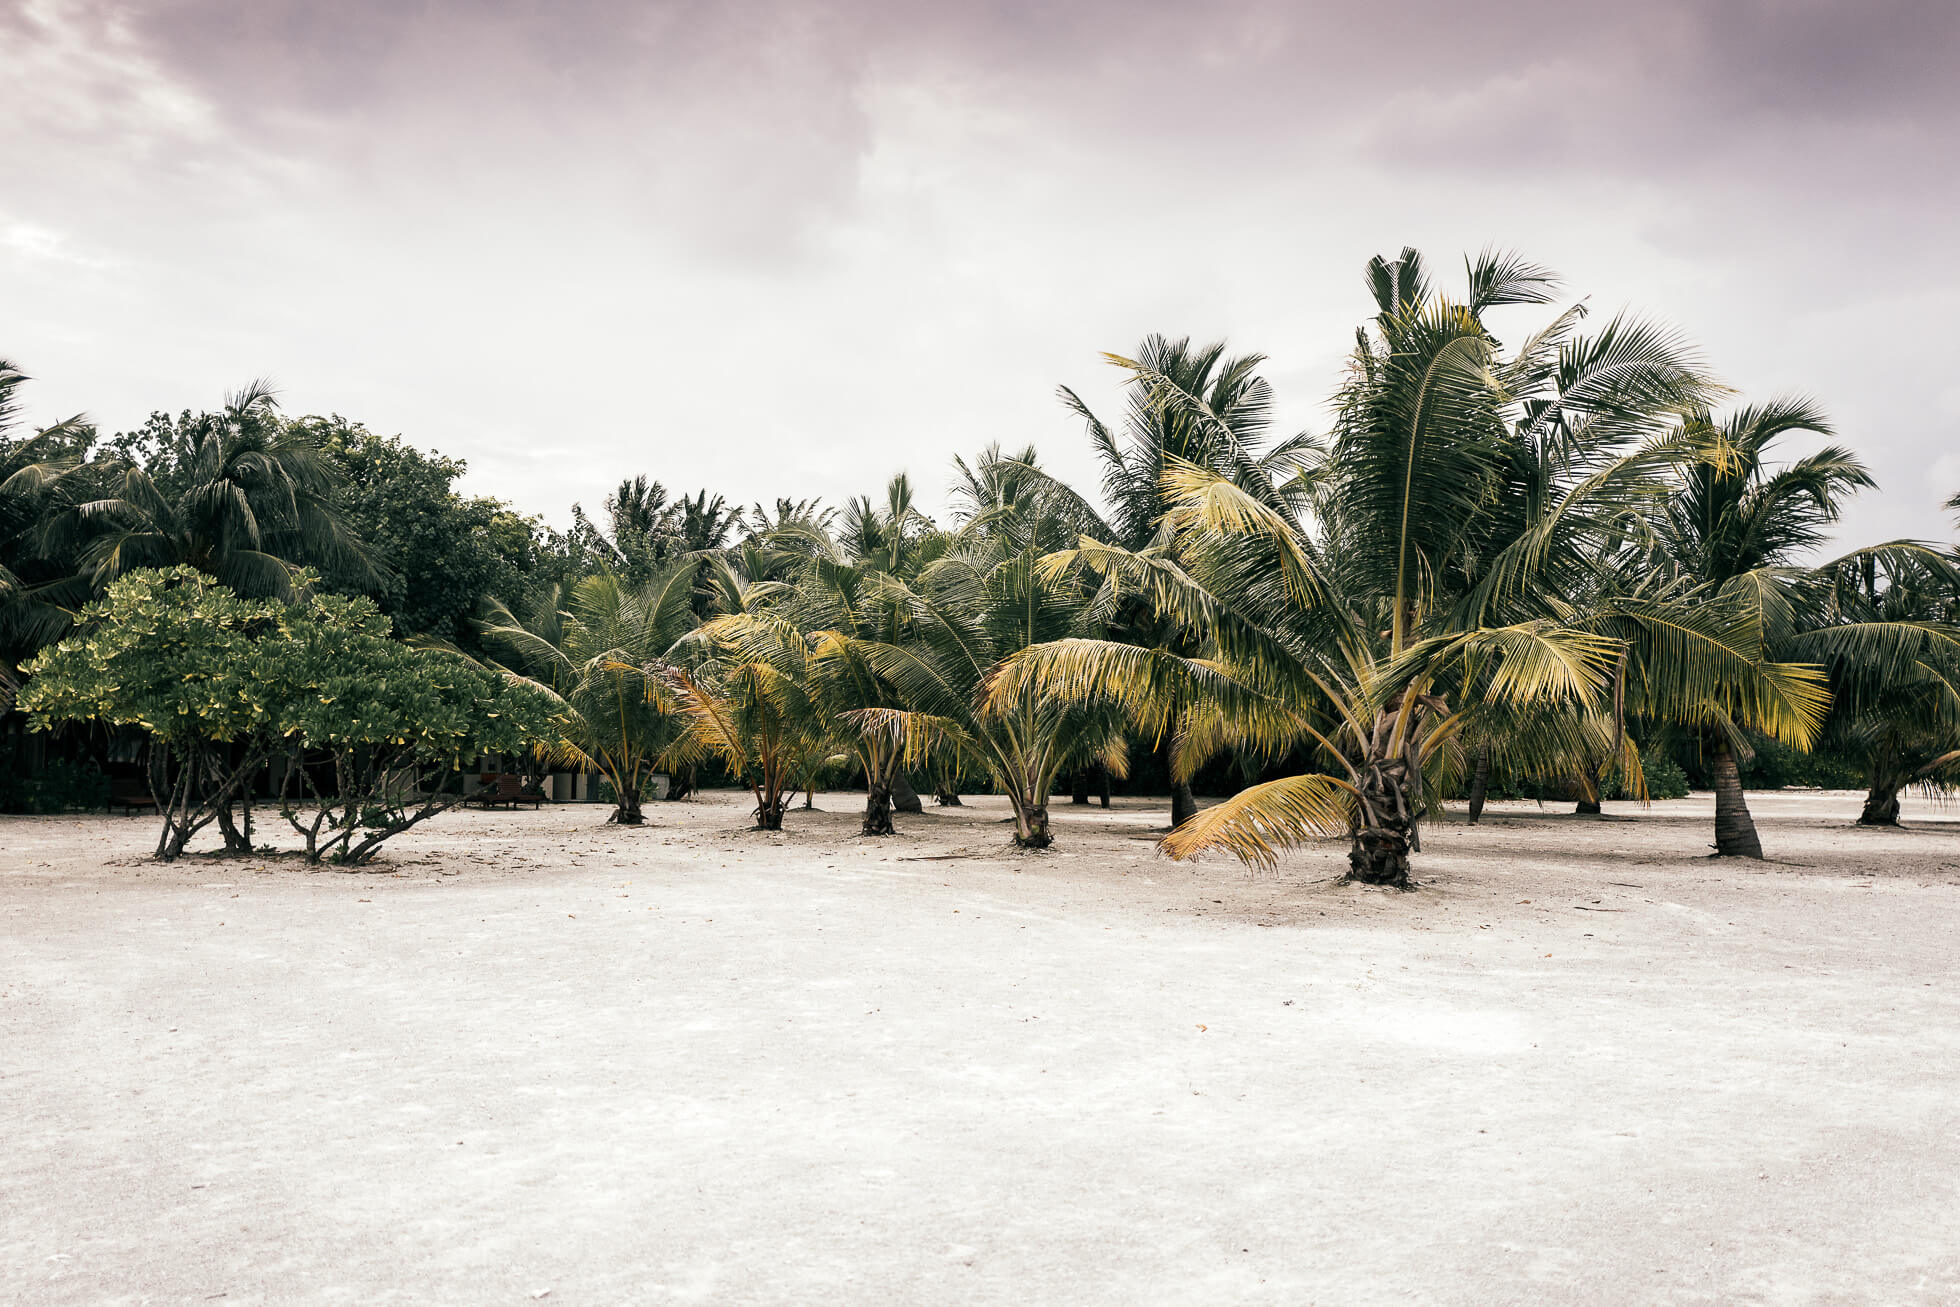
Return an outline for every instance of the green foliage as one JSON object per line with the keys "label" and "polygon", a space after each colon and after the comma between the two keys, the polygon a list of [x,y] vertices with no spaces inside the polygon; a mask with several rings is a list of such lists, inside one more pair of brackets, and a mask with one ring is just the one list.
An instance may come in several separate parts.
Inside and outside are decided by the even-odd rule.
{"label": "green foliage", "polygon": [[[290,824],[306,838],[309,859],[355,864],[369,861],[384,841],[453,805],[462,796],[424,791],[421,777],[430,769],[458,769],[486,753],[523,754],[556,733],[557,706],[533,687],[482,668],[451,652],[414,650],[387,637],[388,619],[367,599],[320,595],[287,615],[278,638],[265,640],[254,671],[281,692],[276,729],[284,744],[298,748],[300,759],[321,755],[331,762],[335,784],[323,791],[311,781],[311,769],[293,769],[284,812]],[[296,788],[314,790],[311,817],[299,813]]]}
{"label": "green foliage", "polygon": [[95,721],[137,727],[170,744],[225,743],[273,732],[279,705],[273,692],[255,673],[259,640],[277,628],[282,606],[273,600],[246,599],[194,568],[135,571],[110,584],[103,598],[82,609],[77,631],[38,655],[25,669],[32,678],[20,698],[33,728],[44,730],[58,723]]}
{"label": "green foliage", "polygon": [[527,600],[539,562],[536,524],[495,499],[459,495],[453,484],[467,470],[465,462],[416,449],[395,436],[380,436],[337,415],[330,418],[306,418],[295,425],[313,439],[339,474],[333,500],[349,528],[362,539],[380,576],[371,579],[363,569],[339,569],[328,574],[329,585],[346,593],[370,593],[397,630],[471,648],[475,640],[471,616],[484,595],[501,595],[520,603]]}
{"label": "green foliage", "polygon": [[681,560],[636,587],[611,572],[584,577],[565,595],[550,590],[522,620],[501,603],[491,602],[481,638],[506,658],[510,672],[558,704],[557,729],[545,750],[552,760],[597,770],[608,778],[617,797],[613,820],[631,825],[642,821],[641,796],[661,754],[682,730],[678,713],[661,679],[645,670],[665,660],[674,646],[694,630],[695,565]]}
{"label": "green foliage", "polygon": [[131,570],[186,565],[208,574],[242,594],[290,599],[300,591],[297,570],[304,565],[372,575],[372,563],[333,502],[338,476],[307,430],[281,419],[275,395],[265,382],[257,382],[230,396],[221,411],[183,415],[174,423],[157,414],[140,434],[115,436],[107,443],[112,455],[99,469],[106,492],[57,519],[51,536],[80,542],[79,560],[95,585],[102,585]]}
{"label": "green foliage", "polygon": [[1771,738],[1752,735],[1751,740],[1755,753],[1753,758],[1741,764],[1739,770],[1744,787],[1753,789],[1812,788],[1837,789],[1862,789],[1866,782],[1864,761],[1858,756],[1825,749],[1809,751],[1795,749]]}
{"label": "green foliage", "polygon": [[[1663,747],[1651,746],[1639,753],[1642,773],[1649,800],[1686,798],[1691,790],[1686,772]],[[1601,785],[1602,798],[1612,800],[1633,800],[1640,797],[1626,785],[1625,778],[1615,769],[1609,771]]]}
{"label": "green foliage", "polygon": [[[338,784],[319,795],[308,850],[364,861],[383,839],[450,805],[418,793],[421,768],[454,766],[486,752],[524,752],[555,731],[555,708],[546,696],[451,654],[415,651],[390,638],[388,619],[366,598],[312,594],[291,603],[241,597],[194,568],[135,571],[111,583],[102,599],[82,610],[77,631],[34,659],[22,701],[34,730],[78,720],[139,727],[169,747],[173,763],[160,856],[175,857],[195,831],[214,818],[229,826],[230,807],[265,758],[278,748],[330,758]],[[371,809],[385,813],[378,833],[350,844],[354,829],[375,826]]]}

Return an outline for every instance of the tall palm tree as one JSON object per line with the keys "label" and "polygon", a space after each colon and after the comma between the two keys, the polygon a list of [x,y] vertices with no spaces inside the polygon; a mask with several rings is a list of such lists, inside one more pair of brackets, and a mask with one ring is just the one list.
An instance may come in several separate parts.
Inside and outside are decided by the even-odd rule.
{"label": "tall palm tree", "polygon": [[843,740],[863,769],[867,794],[862,830],[865,835],[892,835],[894,805],[912,813],[922,810],[906,769],[921,762],[924,737],[913,731],[896,691],[856,652],[863,644],[898,645],[912,639],[910,618],[902,598],[904,584],[916,580],[922,562],[943,551],[943,540],[929,550],[921,546],[929,524],[914,532],[903,528],[910,513],[909,487],[895,477],[889,498],[891,515],[880,515],[865,501],[855,501],[849,516],[853,529],[838,541],[803,531],[800,535],[812,552],[797,573],[785,613],[802,630],[812,633],[815,655],[810,671],[821,710],[839,721],[858,725],[843,732]]}
{"label": "tall palm tree", "polygon": [[[1456,741],[1483,717],[1491,727],[1523,713],[1536,768],[1564,766],[1581,753],[1611,689],[1628,636],[1600,628],[1594,558],[1628,528],[1628,500],[1677,451],[1651,435],[1709,388],[1691,354],[1670,334],[1622,316],[1588,337],[1575,307],[1507,354],[1482,322],[1489,307],[1549,302],[1550,275],[1511,256],[1489,253],[1467,262],[1468,292],[1460,302],[1435,293],[1417,254],[1369,264],[1378,315],[1359,336],[1332,447],[1303,518],[1288,514],[1211,469],[1174,462],[1161,480],[1177,557],[1086,541],[1049,565],[1088,568],[1138,594],[1208,648],[1203,655],[1072,640],[1023,654],[1013,677],[1070,700],[1112,698],[1148,728],[1166,724],[1166,705],[1188,695],[1193,719],[1179,724],[1175,755],[1184,773],[1222,746],[1275,756],[1304,748],[1328,770],[1256,786],[1177,827],[1164,846],[1179,857],[1217,846],[1257,862],[1315,833],[1349,833],[1351,879],[1404,886],[1423,814],[1443,777],[1462,765]],[[1813,722],[1823,708],[1814,677],[1767,664],[1751,631],[1621,606],[1613,619],[1639,633],[1657,625],[1654,677],[1710,694],[1732,683],[1745,687],[1759,719],[1789,730]],[[1524,515],[1506,499],[1528,441],[1568,441],[1593,432],[1588,472],[1549,488]],[[1160,404],[1200,413],[1203,403],[1169,378],[1140,369]]]}
{"label": "tall palm tree", "polygon": [[505,652],[510,663],[504,670],[550,694],[561,708],[562,731],[551,760],[597,771],[611,787],[616,804],[608,821],[633,826],[644,823],[643,796],[667,749],[676,742],[685,725],[680,707],[665,683],[647,669],[660,665],[699,626],[692,607],[696,565],[687,559],[670,565],[637,587],[613,573],[598,573],[575,582],[567,596],[554,591],[522,620],[500,601],[491,600],[481,630],[486,643]]}
{"label": "tall palm tree", "polygon": [[97,587],[134,568],[186,565],[210,575],[243,595],[292,599],[294,573],[304,564],[371,575],[375,568],[333,504],[336,471],[304,430],[280,420],[275,392],[261,380],[227,397],[224,409],[195,418],[183,435],[183,448],[167,452],[174,464],[165,478],[130,461],[112,470],[111,493],[78,505],[53,521],[51,535],[80,540],[80,561]]}
{"label": "tall palm tree", "polygon": [[[1671,584],[1682,602],[1695,607],[1725,610],[1752,624],[1772,654],[1793,652],[1790,641],[1797,629],[1791,589],[1806,571],[1798,565],[1803,556],[1823,544],[1849,496],[1876,483],[1852,451],[1834,443],[1780,468],[1770,461],[1775,444],[1790,434],[1831,437],[1833,427],[1812,401],[1788,397],[1741,409],[1718,422],[1705,408],[1687,415],[1683,429],[1708,446],[1709,455],[1680,465],[1672,493],[1658,502],[1650,578]],[[1721,703],[1686,705],[1712,770],[1716,801],[1715,844],[1717,855],[1762,858],[1762,846],[1740,782],[1739,758],[1749,751],[1738,718]]]}

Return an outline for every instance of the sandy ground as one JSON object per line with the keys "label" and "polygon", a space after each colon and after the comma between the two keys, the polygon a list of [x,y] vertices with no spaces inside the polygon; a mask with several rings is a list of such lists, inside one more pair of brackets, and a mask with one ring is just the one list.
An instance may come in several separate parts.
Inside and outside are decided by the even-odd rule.
{"label": "sandy ground", "polygon": [[1478,827],[1432,826],[1411,895],[1338,887],[1339,848],[1315,848],[1260,879],[1225,861],[1180,867],[1152,857],[1153,806],[1059,810],[1057,852],[1013,856],[997,800],[910,819],[887,841],[856,836],[856,796],[834,794],[779,836],[750,833],[737,795],[657,807],[648,829],[605,828],[601,808],[454,814],[403,840],[381,875],[310,871],[287,859],[148,865],[147,818],[0,818],[0,1303],[237,1303],[1942,1304],[1960,1303],[1960,820],[1910,805],[1906,832],[1856,830],[1853,795],[1755,795],[1770,863],[1708,861],[1709,802],[1703,797],[1591,820],[1511,804]]}

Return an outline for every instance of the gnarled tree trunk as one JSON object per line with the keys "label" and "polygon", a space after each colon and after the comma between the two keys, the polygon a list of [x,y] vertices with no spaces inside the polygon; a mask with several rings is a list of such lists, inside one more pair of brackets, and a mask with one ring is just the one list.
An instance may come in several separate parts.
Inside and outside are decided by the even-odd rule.
{"label": "gnarled tree trunk", "polygon": [[1726,733],[1718,730],[1713,733],[1711,756],[1716,805],[1715,816],[1715,848],[1717,856],[1739,856],[1761,860],[1764,855],[1740,782],[1738,764]]}

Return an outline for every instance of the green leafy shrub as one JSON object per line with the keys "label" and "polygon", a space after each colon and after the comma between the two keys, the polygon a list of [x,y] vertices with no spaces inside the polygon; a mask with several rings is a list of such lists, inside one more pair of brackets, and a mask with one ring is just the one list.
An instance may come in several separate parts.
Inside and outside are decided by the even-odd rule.
{"label": "green leafy shrub", "polygon": [[458,765],[485,752],[524,752],[555,731],[554,710],[547,695],[452,654],[416,651],[388,637],[389,622],[370,599],[309,595],[296,601],[246,600],[192,568],[130,572],[80,613],[76,632],[36,657],[20,702],[35,730],[64,722],[91,721],[143,728],[168,751],[167,788],[159,797],[165,825],[155,853],[164,861],[180,856],[194,833],[216,820],[228,851],[250,853],[249,783],[275,751],[320,760],[334,777],[326,788],[313,784],[310,766],[289,769],[308,794],[287,794],[283,812],[306,839],[308,858],[363,863],[391,836],[455,804],[460,795],[424,792],[423,772]]}

